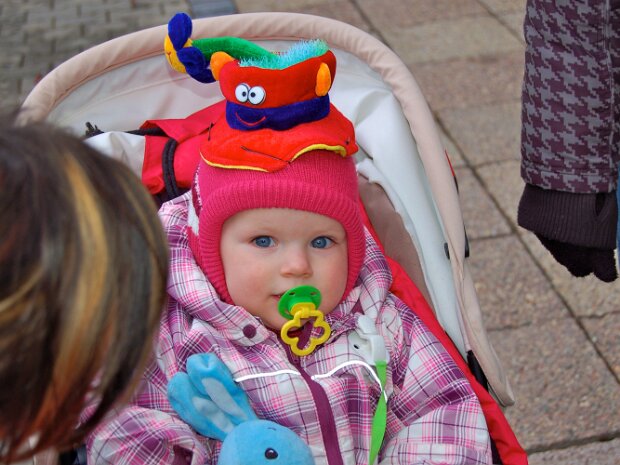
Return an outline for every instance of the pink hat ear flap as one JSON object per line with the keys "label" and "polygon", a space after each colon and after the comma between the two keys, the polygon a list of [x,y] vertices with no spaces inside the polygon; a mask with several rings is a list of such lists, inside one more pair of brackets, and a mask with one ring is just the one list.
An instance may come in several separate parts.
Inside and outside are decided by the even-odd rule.
{"label": "pink hat ear flap", "polygon": [[186,230],[189,245],[195,260],[199,267],[203,269],[202,256],[199,237],[200,233],[200,218],[202,207],[202,202],[200,196],[200,187],[198,181],[198,174],[201,168],[199,167],[194,178],[191,188],[191,200],[188,206],[188,214]]}

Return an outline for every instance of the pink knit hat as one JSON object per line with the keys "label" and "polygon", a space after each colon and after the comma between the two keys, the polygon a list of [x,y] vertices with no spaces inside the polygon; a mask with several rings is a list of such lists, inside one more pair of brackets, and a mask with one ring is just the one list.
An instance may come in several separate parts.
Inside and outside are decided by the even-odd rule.
{"label": "pink knit hat", "polygon": [[357,149],[353,125],[330,101],[328,93],[336,73],[336,58],[323,41],[296,44],[284,54],[265,52],[270,60],[243,63],[220,51],[211,56],[210,66],[226,100],[226,108],[221,117],[214,120],[200,146],[201,161],[192,188],[192,207],[189,212],[188,236],[191,249],[197,262],[224,302],[233,303],[227,288],[220,252],[222,226],[227,219],[241,211],[260,208],[288,208],[320,214],[338,221],[346,231],[348,248],[348,274],[344,298],[353,287],[358,277],[365,253],[364,229],[358,202],[357,176],[353,156]]}
{"label": "pink knit hat", "polygon": [[314,150],[300,156],[283,169],[273,172],[219,168],[201,162],[192,189],[192,211],[190,207],[188,234],[190,246],[197,262],[222,299],[227,302],[232,303],[226,284],[220,252],[220,238],[223,224],[228,218],[241,211],[259,208],[287,208],[311,212],[327,216],[339,222],[346,232],[348,247],[348,275],[344,298],[354,286],[360,271],[365,252],[364,230],[358,202],[357,177],[353,157],[343,157],[336,153],[324,150]]}

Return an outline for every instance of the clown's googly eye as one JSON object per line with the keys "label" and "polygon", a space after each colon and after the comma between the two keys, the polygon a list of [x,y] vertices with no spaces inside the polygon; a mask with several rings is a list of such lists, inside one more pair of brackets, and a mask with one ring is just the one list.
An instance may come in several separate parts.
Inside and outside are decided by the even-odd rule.
{"label": "clown's googly eye", "polygon": [[238,101],[242,103],[245,103],[248,99],[248,97],[250,93],[250,87],[246,84],[240,84],[236,87],[235,91],[235,95]]}
{"label": "clown's googly eye", "polygon": [[252,87],[249,91],[249,100],[251,104],[257,105],[261,103],[265,100],[266,94],[265,89],[259,86],[254,86],[256,87]]}

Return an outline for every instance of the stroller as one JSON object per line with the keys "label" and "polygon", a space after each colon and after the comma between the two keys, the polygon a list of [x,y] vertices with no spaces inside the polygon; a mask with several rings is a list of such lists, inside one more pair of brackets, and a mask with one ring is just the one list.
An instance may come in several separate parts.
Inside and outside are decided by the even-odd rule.
{"label": "stroller", "polygon": [[[413,76],[397,55],[374,37],[350,25],[322,17],[289,13],[255,13],[194,20],[193,37],[238,36],[275,51],[284,50],[295,40],[320,38],[326,41],[338,60],[338,72],[330,93],[331,102],[354,124],[359,151],[356,155],[362,199],[369,225],[382,245],[386,254],[396,262],[394,292],[413,308],[420,309],[418,314],[437,336],[469,378],[482,404],[496,451],[495,462],[507,464],[526,464],[527,460],[500,408],[514,403],[513,394],[500,362],[486,335],[473,281],[467,264],[468,244],[460,208],[455,178],[430,111]],[[223,99],[218,84],[202,84],[171,69],[165,61],[162,46],[167,31],[164,25],[124,36],[91,48],[60,65],[38,84],[24,102],[24,118],[48,120],[81,135],[87,122],[92,122],[112,135],[137,128],[145,121],[166,118],[184,118]],[[179,187],[169,173],[175,164],[163,156],[160,176],[170,198]],[[124,159],[144,181],[143,160],[128,156]]]}

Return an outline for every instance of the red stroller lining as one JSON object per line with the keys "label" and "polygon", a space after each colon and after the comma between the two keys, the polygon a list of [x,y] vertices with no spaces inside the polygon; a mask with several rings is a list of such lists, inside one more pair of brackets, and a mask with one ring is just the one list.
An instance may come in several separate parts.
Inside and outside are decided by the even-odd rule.
{"label": "red stroller lining", "polygon": [[[432,309],[418,288],[405,271],[400,264],[386,255],[392,274],[393,280],[391,291],[412,309],[438,339],[452,358],[468,379],[481,404],[490,434],[496,446],[500,459],[504,465],[528,465],[527,455],[519,443],[500,407],[487,390],[479,383],[456,347],[439,323]],[[360,202],[365,225],[383,252],[385,250],[371,223],[363,204]]]}

